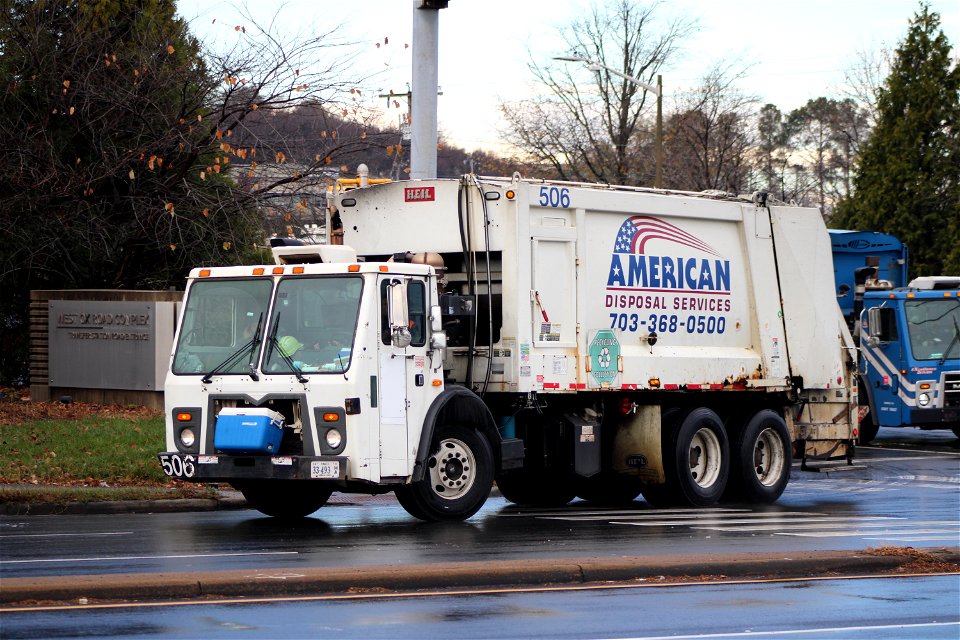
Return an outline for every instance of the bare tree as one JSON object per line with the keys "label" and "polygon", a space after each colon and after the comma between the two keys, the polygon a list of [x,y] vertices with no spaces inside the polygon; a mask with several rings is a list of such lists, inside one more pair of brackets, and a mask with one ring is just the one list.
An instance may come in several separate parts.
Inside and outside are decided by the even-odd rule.
{"label": "bare tree", "polygon": [[[519,141],[516,145],[538,162],[551,167],[560,178],[635,184],[653,182],[653,153],[641,153],[645,144],[650,145],[653,136],[649,132],[651,94],[637,84],[599,68],[590,83],[583,82],[587,72],[583,68],[567,64],[542,65],[532,59],[528,66],[537,82],[547,89],[547,93],[530,100],[500,106],[508,128],[503,137]],[[566,54],[573,53],[653,85],[657,74],[675,55],[680,44],[695,29],[695,23],[686,17],[665,17],[666,5],[658,0],[647,4],[629,0],[609,0],[603,4],[593,4],[585,16],[562,29],[561,33],[567,47]]]}
{"label": "bare tree", "polygon": [[666,187],[693,190],[721,190],[735,193],[746,190],[751,172],[749,153],[753,142],[751,120],[757,99],[742,92],[737,86],[745,72],[736,62],[719,62],[706,74],[699,86],[679,101],[676,113],[671,115],[666,126],[665,161]]}

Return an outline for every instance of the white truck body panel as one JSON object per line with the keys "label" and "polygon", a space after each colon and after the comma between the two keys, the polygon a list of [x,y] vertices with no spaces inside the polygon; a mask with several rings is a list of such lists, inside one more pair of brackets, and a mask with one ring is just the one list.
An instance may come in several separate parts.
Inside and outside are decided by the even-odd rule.
{"label": "white truck body panel", "polygon": [[[492,274],[495,293],[502,293],[502,330],[495,346],[491,390],[547,393],[594,389],[652,389],[699,388],[789,388],[791,376],[801,376],[806,389],[849,388],[838,340],[842,339],[834,316],[821,311],[833,304],[830,246],[817,210],[792,207],[763,208],[742,200],[589,185],[556,186],[534,181],[491,181],[482,187],[500,196],[487,202],[491,251],[500,256]],[[347,193],[357,204],[342,209],[344,241],[364,257],[404,251],[461,252],[456,179],[410,183],[393,183]],[[473,250],[484,251],[483,212],[477,192],[472,190],[468,208]],[[411,186],[432,195],[432,199],[404,198]],[[485,266],[478,258],[478,293],[485,291]],[[477,345],[481,355],[476,367],[485,369],[485,345]],[[647,341],[653,331],[657,336],[654,345]],[[463,275],[447,274],[448,283]]]}

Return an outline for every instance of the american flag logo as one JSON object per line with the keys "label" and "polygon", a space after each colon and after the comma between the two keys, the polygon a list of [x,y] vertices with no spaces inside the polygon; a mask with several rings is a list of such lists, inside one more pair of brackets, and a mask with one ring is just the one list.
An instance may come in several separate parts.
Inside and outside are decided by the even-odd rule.
{"label": "american flag logo", "polygon": [[651,240],[664,240],[689,247],[719,257],[719,253],[709,245],[685,231],[671,224],[649,216],[632,216],[622,224],[617,234],[614,249],[614,253],[629,254],[645,254],[646,243]]}

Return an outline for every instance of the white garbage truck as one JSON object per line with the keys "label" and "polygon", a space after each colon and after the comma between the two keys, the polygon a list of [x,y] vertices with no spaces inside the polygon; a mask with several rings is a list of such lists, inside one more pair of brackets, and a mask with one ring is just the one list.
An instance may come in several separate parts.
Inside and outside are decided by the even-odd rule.
{"label": "white garbage truck", "polygon": [[274,264],[193,269],[189,276],[166,383],[166,450],[158,455],[166,475],[188,481],[231,484],[259,511],[280,518],[304,517],[320,508],[333,492],[392,493],[411,516],[428,521],[468,519],[483,505],[495,483],[506,500],[524,505],[561,506],[577,497],[598,504],[626,504],[641,496],[654,506],[773,502],[784,492],[795,458],[810,467],[851,462],[856,438],[856,349],[836,303],[830,239],[818,210],[774,203],[761,193],[743,196],[470,175],[455,179],[390,182],[345,191],[334,197],[328,227],[342,227],[342,245],[307,245],[291,240],[273,241]]}

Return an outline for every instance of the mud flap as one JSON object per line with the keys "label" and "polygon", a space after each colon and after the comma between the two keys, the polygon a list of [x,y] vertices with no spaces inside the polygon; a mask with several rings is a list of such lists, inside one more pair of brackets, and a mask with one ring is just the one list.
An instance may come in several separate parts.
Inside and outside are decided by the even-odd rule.
{"label": "mud flap", "polygon": [[661,440],[661,409],[658,405],[637,406],[635,413],[624,417],[618,427],[614,441],[613,465],[616,472],[637,476],[642,482],[653,484],[661,484],[666,481]]}

